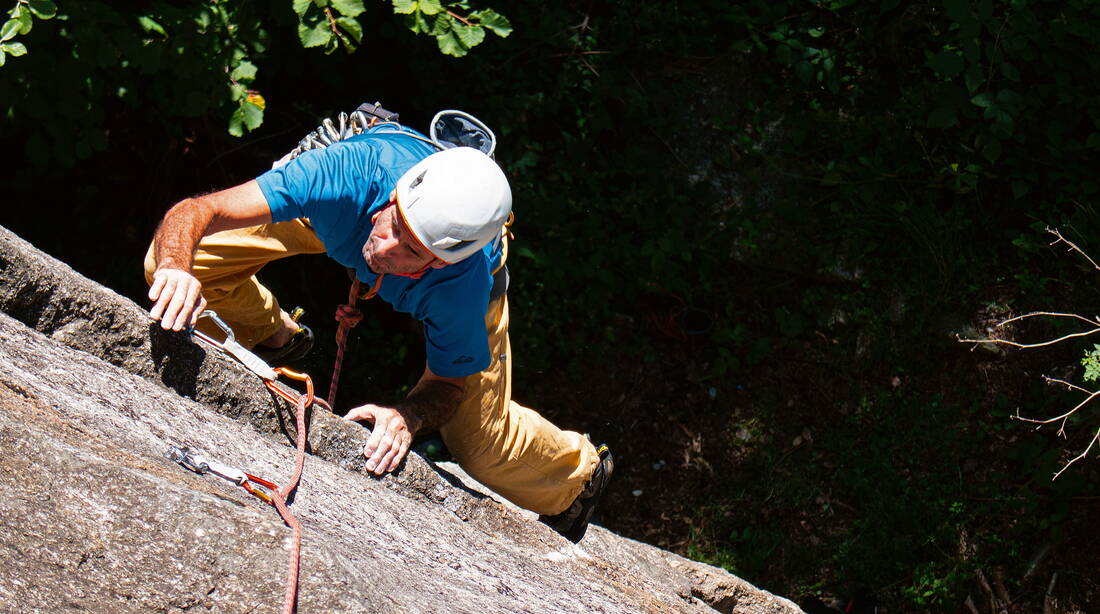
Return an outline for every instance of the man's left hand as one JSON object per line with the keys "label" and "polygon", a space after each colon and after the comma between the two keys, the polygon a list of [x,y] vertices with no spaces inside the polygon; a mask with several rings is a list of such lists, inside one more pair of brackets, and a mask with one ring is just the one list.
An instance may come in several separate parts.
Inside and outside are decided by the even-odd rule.
{"label": "man's left hand", "polygon": [[415,419],[396,409],[372,404],[367,404],[350,410],[343,418],[354,421],[368,420],[374,425],[369,439],[363,450],[363,454],[367,459],[366,470],[376,475],[381,475],[396,469],[408,452],[417,427]]}

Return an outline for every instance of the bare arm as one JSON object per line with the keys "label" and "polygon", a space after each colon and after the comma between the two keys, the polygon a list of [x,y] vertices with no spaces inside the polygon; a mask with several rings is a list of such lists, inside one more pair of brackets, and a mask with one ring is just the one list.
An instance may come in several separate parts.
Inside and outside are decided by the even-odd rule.
{"label": "bare arm", "polygon": [[418,431],[435,429],[446,423],[454,414],[462,400],[466,389],[465,378],[449,378],[436,375],[427,367],[419,381],[406,398],[391,408],[370,404],[354,408],[344,418],[350,420],[367,420],[375,423],[371,435],[362,453],[367,458],[366,469],[378,475],[395,470],[406,455],[414,436]]}
{"label": "bare arm", "polygon": [[254,180],[238,186],[203,196],[183,200],[169,210],[156,231],[154,241],[157,267],[148,297],[155,303],[150,312],[150,317],[161,322],[162,328],[180,330],[189,322],[193,324],[206,305],[201,295],[201,283],[191,275],[193,254],[203,236],[214,232],[263,224],[271,221],[270,208],[257,182]]}

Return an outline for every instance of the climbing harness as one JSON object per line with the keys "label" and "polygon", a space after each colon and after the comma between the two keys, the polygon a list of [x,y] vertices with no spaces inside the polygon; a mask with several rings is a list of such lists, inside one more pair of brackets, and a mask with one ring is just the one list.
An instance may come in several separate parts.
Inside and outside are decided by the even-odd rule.
{"label": "climbing harness", "polygon": [[[331,411],[331,405],[314,397],[314,389],[311,377],[282,367],[272,368],[236,341],[233,331],[214,311],[208,310],[199,315],[210,319],[226,334],[226,340],[219,341],[195,329],[190,330],[193,340],[207,345],[234,358],[262,379],[269,390],[281,398],[296,406],[296,453],[294,471],[285,485],[280,487],[271,482],[229,466],[208,459],[184,446],[170,446],[169,458],[188,469],[200,474],[210,473],[235,483],[257,498],[275,507],[286,524],[293,530],[293,540],[289,559],[283,613],[289,614],[295,610],[299,572],[302,526],[286,505],[286,499],[296,490],[303,471],[307,441],[306,412],[315,403]],[[306,383],[306,393],[302,394],[277,379],[281,376]]]}

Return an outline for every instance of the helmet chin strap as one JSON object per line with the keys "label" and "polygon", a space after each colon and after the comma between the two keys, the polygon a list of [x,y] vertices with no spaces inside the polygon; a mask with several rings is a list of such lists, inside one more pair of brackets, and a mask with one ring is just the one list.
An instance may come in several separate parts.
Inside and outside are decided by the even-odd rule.
{"label": "helmet chin strap", "polygon": [[426,264],[419,270],[413,273],[391,273],[394,275],[414,279],[418,279],[422,277],[435,262],[439,258],[434,258]]}

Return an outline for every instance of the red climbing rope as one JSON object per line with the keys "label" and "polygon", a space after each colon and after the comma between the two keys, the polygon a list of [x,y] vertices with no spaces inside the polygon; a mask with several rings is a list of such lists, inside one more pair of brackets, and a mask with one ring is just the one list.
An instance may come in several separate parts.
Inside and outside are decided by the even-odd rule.
{"label": "red climbing rope", "polygon": [[295,612],[300,561],[302,530],[301,524],[289,510],[286,500],[298,486],[303,471],[308,434],[305,419],[308,408],[315,402],[313,382],[309,376],[280,367],[275,370],[277,374],[306,383],[306,393],[292,400],[284,387],[271,380],[264,380],[267,387],[281,397],[296,404],[296,454],[294,471],[289,481],[282,487],[270,493],[272,503],[288,526],[292,529],[293,539],[289,560],[283,608],[283,614],[290,614]]}
{"label": "red climbing rope", "polygon": [[335,405],[335,398],[340,376],[349,331],[363,319],[363,314],[356,306],[359,299],[369,300],[376,295],[385,275],[380,275],[369,292],[361,298],[359,295],[360,283],[357,278],[353,278],[349,292],[348,303],[339,305],[335,314],[335,318],[339,325],[336,335],[337,350],[327,401],[330,408]]}

